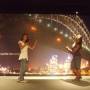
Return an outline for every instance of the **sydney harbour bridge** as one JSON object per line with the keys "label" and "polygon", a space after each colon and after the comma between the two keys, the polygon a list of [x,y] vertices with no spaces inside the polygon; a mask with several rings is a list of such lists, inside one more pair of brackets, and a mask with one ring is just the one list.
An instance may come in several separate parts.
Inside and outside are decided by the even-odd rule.
{"label": "sydney harbour bridge", "polygon": [[[55,14],[29,14],[30,17],[36,22],[40,23],[40,24],[44,21],[48,21],[49,22],[48,26],[49,28],[51,24],[52,25],[54,21],[56,24],[56,25],[54,29],[54,31],[58,32],[60,34],[65,34],[65,32],[67,32],[69,33],[63,36],[67,36],[65,37],[68,38],[69,41],[74,41],[74,37],[75,39],[76,35],[81,34],[83,37],[83,45],[82,43],[83,50],[83,54],[87,57],[89,58],[87,59],[90,59],[89,55],[90,57],[90,33],[87,27],[84,22],[84,21],[78,14],[78,13],[77,11],[75,15],[74,14],[72,15]],[[61,25],[66,28],[64,31],[64,28],[62,29],[60,29],[59,25]]]}

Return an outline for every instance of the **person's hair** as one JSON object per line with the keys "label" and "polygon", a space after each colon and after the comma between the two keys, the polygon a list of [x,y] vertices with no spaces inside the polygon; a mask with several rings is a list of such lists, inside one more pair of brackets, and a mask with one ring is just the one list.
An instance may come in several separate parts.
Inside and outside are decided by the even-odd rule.
{"label": "person's hair", "polygon": [[[82,46],[82,37],[80,37],[80,38],[76,40],[76,43]],[[79,40],[79,41],[78,42],[78,40]]]}
{"label": "person's hair", "polygon": [[24,32],[21,36],[21,39],[20,40],[22,41],[24,36],[26,35],[27,36],[27,40],[24,42],[27,43],[29,42],[29,35],[25,33]]}

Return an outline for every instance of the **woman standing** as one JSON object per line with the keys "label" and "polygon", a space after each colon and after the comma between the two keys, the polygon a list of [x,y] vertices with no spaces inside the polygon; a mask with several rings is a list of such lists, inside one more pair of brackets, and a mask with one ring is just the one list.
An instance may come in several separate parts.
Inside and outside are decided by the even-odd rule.
{"label": "woman standing", "polygon": [[80,69],[81,63],[81,57],[80,50],[82,46],[82,36],[81,35],[77,35],[76,38],[76,40],[72,46],[71,50],[68,46],[66,47],[69,52],[73,55],[73,60],[71,62],[71,69],[76,77],[75,80],[80,80],[81,78],[81,73]]}
{"label": "woman standing", "polygon": [[20,75],[18,81],[20,82],[24,82],[24,76],[26,71],[27,71],[28,57],[28,48],[33,49],[34,49],[36,45],[36,41],[33,46],[34,47],[30,47],[29,43],[29,39],[28,34],[23,34],[20,41],[18,43],[20,50],[19,60],[20,62]]}

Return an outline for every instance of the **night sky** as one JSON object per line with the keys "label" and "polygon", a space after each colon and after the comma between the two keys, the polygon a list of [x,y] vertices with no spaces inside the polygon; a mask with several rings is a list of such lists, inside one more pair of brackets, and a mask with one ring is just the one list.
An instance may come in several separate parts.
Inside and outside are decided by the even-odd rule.
{"label": "night sky", "polygon": [[[63,59],[65,60],[67,56],[67,53],[63,52],[64,51],[60,49],[63,47],[64,47],[63,44],[64,43],[56,44],[55,39],[58,35],[58,33],[54,33],[54,32],[47,29],[44,24],[42,26],[38,24],[34,23],[36,22],[31,21],[29,17],[24,15],[25,14],[0,14],[0,53],[6,53],[4,52],[11,53],[19,53],[20,51],[18,46],[18,42],[20,38],[22,33],[28,31],[29,27],[29,26],[34,25],[36,28],[37,26],[38,31],[34,33],[33,32],[29,32],[30,34],[31,45],[33,44],[34,40],[38,40],[37,46],[36,46],[35,50],[29,50],[29,61],[32,67],[36,68],[37,67],[43,66],[46,62],[47,64],[49,59],[50,61],[51,56],[55,54],[56,54],[60,57],[57,58],[60,60],[58,61],[63,63]],[[0,54],[0,64],[4,66],[10,66],[14,67],[18,66],[18,55],[14,56],[13,55],[11,56],[1,56]],[[90,29],[90,16],[88,15],[83,16],[85,15],[81,16],[81,17],[84,21],[88,29],[89,31]],[[61,37],[63,42],[65,43],[65,41],[64,41],[62,36],[59,37]],[[62,25],[59,27],[65,28]],[[64,56],[64,57],[61,56],[65,55]],[[46,21],[45,23],[47,23]]]}

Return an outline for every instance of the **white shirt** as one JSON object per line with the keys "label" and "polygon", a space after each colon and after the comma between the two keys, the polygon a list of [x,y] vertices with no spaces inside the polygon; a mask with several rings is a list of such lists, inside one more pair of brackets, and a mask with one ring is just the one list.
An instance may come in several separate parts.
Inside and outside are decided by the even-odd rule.
{"label": "white shirt", "polygon": [[[28,50],[29,46],[27,44],[25,47],[21,49],[21,52],[19,56],[19,60],[23,60],[24,59],[28,60]],[[22,41],[19,41],[18,44],[22,44],[22,46],[26,44]]]}

